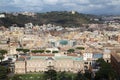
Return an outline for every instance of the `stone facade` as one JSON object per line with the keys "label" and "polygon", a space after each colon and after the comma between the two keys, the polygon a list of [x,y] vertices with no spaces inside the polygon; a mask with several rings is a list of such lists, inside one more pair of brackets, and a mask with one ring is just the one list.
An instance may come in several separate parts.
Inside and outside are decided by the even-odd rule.
{"label": "stone facade", "polygon": [[120,75],[120,53],[112,53],[111,56],[111,62],[112,66],[116,72]]}
{"label": "stone facade", "polygon": [[24,73],[29,72],[27,73],[32,72],[42,72],[46,71],[50,69],[53,69],[57,71],[65,71],[70,72],[68,71],[72,72],[76,73],[76,72],[80,71],[84,72],[84,60],[83,62],[82,58],[68,57],[63,58],[61,57],[56,57],[58,58],[52,57],[45,57],[47,58],[43,57],[45,58],[41,58],[37,59],[39,58],[35,59],[32,59],[24,61],[16,61],[15,64],[15,73]]}
{"label": "stone facade", "polygon": [[15,73],[25,73],[25,62],[21,61],[17,61],[15,64]]}

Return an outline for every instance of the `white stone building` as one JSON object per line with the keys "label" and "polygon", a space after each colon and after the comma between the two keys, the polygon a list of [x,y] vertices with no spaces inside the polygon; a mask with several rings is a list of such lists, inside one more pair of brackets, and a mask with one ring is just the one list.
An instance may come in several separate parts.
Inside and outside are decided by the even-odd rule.
{"label": "white stone building", "polygon": [[[75,72],[75,73],[79,71],[85,72],[84,71],[84,62],[82,57],[65,56],[50,56],[52,57],[48,56],[32,56],[29,60],[23,61],[16,61],[15,64],[15,73],[25,73],[29,72],[27,73],[32,72],[42,72],[46,71],[50,69],[53,69],[57,71],[66,71]],[[22,60],[24,60],[23,58]]]}

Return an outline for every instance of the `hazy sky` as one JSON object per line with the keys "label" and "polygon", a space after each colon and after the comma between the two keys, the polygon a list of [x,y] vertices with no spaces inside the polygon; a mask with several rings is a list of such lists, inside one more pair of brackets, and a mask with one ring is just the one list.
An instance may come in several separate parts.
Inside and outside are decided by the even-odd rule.
{"label": "hazy sky", "polygon": [[120,14],[120,0],[0,0],[0,12],[7,11],[5,12],[10,12],[8,11],[12,12],[27,11],[41,12],[56,11],[69,11],[73,10],[77,11],[81,13],[86,13],[101,14]]}

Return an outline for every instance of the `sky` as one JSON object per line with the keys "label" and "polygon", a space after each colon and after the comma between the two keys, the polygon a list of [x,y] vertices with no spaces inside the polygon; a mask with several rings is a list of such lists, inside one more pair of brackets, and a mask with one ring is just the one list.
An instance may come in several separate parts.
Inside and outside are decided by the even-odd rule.
{"label": "sky", "polygon": [[94,14],[120,14],[120,0],[0,0],[0,12],[22,12],[20,11],[24,12],[22,11],[35,12],[43,12],[58,11],[73,11],[71,10],[76,11],[81,13]]}

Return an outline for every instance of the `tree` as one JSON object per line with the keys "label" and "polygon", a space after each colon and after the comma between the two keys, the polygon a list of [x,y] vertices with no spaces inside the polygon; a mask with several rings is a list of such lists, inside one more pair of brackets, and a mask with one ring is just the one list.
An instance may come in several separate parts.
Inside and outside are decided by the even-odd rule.
{"label": "tree", "polygon": [[72,49],[68,49],[67,51],[68,53],[72,53],[76,50]]}
{"label": "tree", "polygon": [[76,47],[76,49],[80,50],[84,50],[86,48],[82,47]]}
{"label": "tree", "polygon": [[58,53],[58,51],[52,51],[52,53]]}
{"label": "tree", "polygon": [[38,50],[33,50],[30,52],[34,53],[38,53]]}
{"label": "tree", "polygon": [[66,76],[65,72],[59,72],[58,77],[57,75],[58,79],[59,80],[66,80]]}
{"label": "tree", "polygon": [[26,53],[30,51],[29,49],[17,48],[16,51],[20,52],[21,51],[25,53]]}
{"label": "tree", "polygon": [[85,76],[86,78],[91,80],[91,72],[90,71],[86,71],[84,74],[84,78]]}
{"label": "tree", "polygon": [[78,71],[77,76],[76,74],[75,80],[87,80],[81,72],[82,71]]}
{"label": "tree", "polygon": [[2,63],[2,59],[4,59],[4,55],[7,54],[7,50],[0,50],[0,58]]}
{"label": "tree", "polygon": [[64,72],[60,72],[59,71],[57,80],[74,80],[76,74],[69,72],[62,71]]}
{"label": "tree", "polygon": [[15,50],[19,52],[22,51],[24,50],[21,48],[18,48]]}
{"label": "tree", "polygon": [[4,56],[0,55],[0,57],[1,63],[4,58]]}
{"label": "tree", "polygon": [[101,58],[96,61],[100,64],[100,69],[99,70],[96,74],[95,79],[98,80],[104,79],[111,80],[117,79],[116,78],[117,74],[116,73],[112,68],[111,64],[104,61],[105,60]]}
{"label": "tree", "polygon": [[50,50],[46,50],[46,53],[50,53],[51,51]]}
{"label": "tree", "polygon": [[57,80],[57,72],[55,70],[51,69],[49,70],[44,72],[44,76],[45,80]]}
{"label": "tree", "polygon": [[0,54],[3,55],[7,54],[7,50],[0,50]]}
{"label": "tree", "polygon": [[27,49],[23,49],[22,51],[25,53],[29,52],[31,50]]}
{"label": "tree", "polygon": [[43,50],[33,50],[30,52],[35,53],[43,53],[45,51]]}
{"label": "tree", "polygon": [[8,70],[8,68],[3,66],[0,66],[0,80],[3,80],[7,78]]}
{"label": "tree", "polygon": [[39,53],[44,53],[44,50],[38,50]]}

